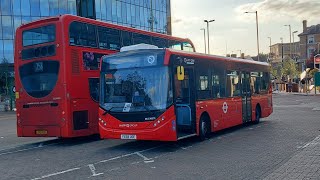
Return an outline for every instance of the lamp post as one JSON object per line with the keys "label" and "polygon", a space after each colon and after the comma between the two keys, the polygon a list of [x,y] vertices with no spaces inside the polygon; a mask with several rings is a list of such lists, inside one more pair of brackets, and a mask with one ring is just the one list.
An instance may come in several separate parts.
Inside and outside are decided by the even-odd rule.
{"label": "lamp post", "polygon": [[210,22],[214,22],[216,20],[205,20],[203,21],[207,23],[207,31],[208,45],[208,54],[210,54],[210,45],[209,38],[210,40],[209,35],[209,24]]}
{"label": "lamp post", "polygon": [[271,37],[268,37],[269,41],[269,46],[270,50],[269,55],[269,62],[271,58]]}
{"label": "lamp post", "polygon": [[294,34],[298,32],[299,31],[293,31],[292,33],[293,43],[294,53],[293,51],[294,55],[293,57],[295,58],[296,61],[296,48],[294,38]]}
{"label": "lamp post", "polygon": [[283,38],[281,36],[280,41],[281,39],[281,46],[282,60],[282,64],[283,62],[283,55],[284,57],[283,48]]}
{"label": "lamp post", "polygon": [[291,44],[291,25],[285,25],[283,26],[288,26],[289,28],[289,33],[290,41],[289,48],[290,52],[289,57],[292,58]]}
{"label": "lamp post", "polygon": [[257,57],[258,61],[260,61],[259,56],[260,52],[259,54],[259,34],[258,19],[258,12],[256,11],[254,12],[244,12],[247,13],[255,13],[256,15],[256,26],[257,40],[257,49],[258,53]]}
{"label": "lamp post", "polygon": [[206,41],[205,28],[201,28],[200,30],[203,30],[204,40],[205,54],[207,53],[206,48]]}
{"label": "lamp post", "polygon": [[238,57],[241,57],[242,51],[240,50],[236,50],[240,52],[240,56]]}

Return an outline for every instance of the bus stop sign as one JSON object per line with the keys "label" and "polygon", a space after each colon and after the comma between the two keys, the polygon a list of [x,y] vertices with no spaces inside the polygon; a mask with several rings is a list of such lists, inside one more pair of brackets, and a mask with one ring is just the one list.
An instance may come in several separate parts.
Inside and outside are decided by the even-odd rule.
{"label": "bus stop sign", "polygon": [[314,77],[315,79],[315,86],[320,86],[320,72],[316,72]]}

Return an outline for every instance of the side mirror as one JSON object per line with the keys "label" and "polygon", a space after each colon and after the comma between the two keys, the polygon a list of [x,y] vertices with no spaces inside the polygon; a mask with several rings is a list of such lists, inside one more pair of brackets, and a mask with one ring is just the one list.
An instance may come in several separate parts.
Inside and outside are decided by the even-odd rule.
{"label": "side mirror", "polygon": [[177,69],[177,77],[179,81],[185,80],[184,79],[184,67],[182,66],[178,66]]}

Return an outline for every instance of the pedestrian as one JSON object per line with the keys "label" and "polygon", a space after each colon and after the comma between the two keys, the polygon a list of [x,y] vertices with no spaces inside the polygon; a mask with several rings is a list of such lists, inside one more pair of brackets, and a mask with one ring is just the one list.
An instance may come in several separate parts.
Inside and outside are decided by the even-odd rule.
{"label": "pedestrian", "polygon": [[292,81],[293,80],[289,79],[288,84],[288,92],[291,93],[292,91]]}

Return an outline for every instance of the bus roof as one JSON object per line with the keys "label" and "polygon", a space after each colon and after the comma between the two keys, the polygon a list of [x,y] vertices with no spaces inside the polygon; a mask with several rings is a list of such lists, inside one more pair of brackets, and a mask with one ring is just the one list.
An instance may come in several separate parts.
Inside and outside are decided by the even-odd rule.
{"label": "bus roof", "polygon": [[114,28],[122,30],[126,30],[128,31],[135,32],[143,34],[154,34],[155,37],[160,37],[168,39],[180,41],[184,41],[188,42],[192,44],[193,48],[195,48],[194,45],[190,39],[186,38],[182,38],[176,37],[169,35],[156,32],[152,32],[134,28],[126,26],[123,26],[106,22],[98,20],[91,19],[83,17],[68,14],[64,14],[64,15],[55,16],[51,17],[43,18],[24,24],[23,24],[18,28],[26,28],[30,26],[33,26],[40,23],[54,21],[59,21],[59,20],[63,21],[66,19],[71,19],[75,21],[84,22],[91,24],[105,26]]}
{"label": "bus roof", "polygon": [[196,58],[200,58],[212,60],[219,61],[225,61],[239,63],[253,64],[258,65],[266,66],[270,66],[271,65],[266,62],[260,62],[252,60],[236,58],[220,56],[218,55],[212,55],[195,52],[190,52],[178,50],[172,49],[167,48],[166,50],[171,54],[174,54],[184,56],[191,56]]}

